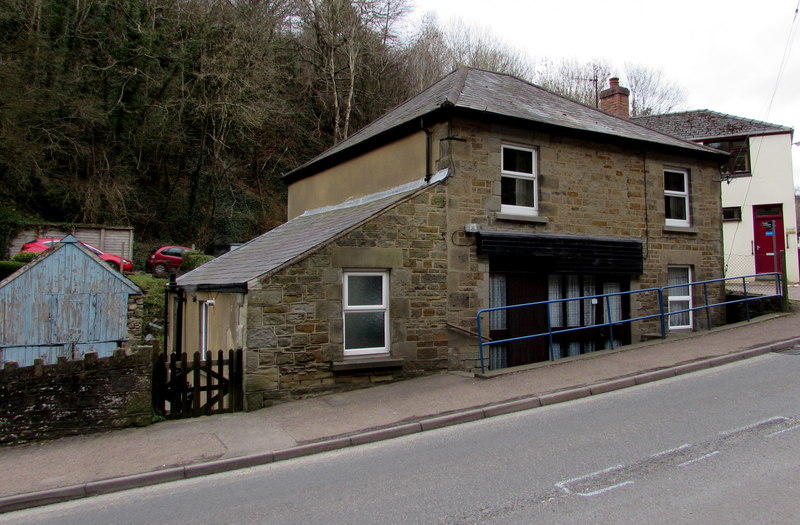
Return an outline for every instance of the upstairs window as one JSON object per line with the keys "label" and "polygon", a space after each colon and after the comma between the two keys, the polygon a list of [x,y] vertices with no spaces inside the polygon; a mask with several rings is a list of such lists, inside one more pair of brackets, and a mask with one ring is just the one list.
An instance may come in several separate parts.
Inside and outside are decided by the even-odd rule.
{"label": "upstairs window", "polygon": [[742,212],[741,207],[723,207],[723,221],[742,221]]}
{"label": "upstairs window", "polygon": [[352,356],[388,353],[389,346],[388,335],[388,272],[345,272],[344,277],[344,299],[343,304],[344,326],[344,356]]}
{"label": "upstairs window", "polygon": [[704,145],[727,152],[731,155],[727,163],[721,166],[721,174],[733,177],[750,175],[750,165],[748,141],[745,139],[732,140],[712,142],[706,142]]}
{"label": "upstairs window", "polygon": [[536,151],[532,149],[508,146],[503,145],[502,149],[501,162],[501,213],[524,215],[538,215],[537,183],[537,164]]}
{"label": "upstairs window", "polygon": [[668,226],[690,226],[689,205],[689,175],[687,170],[668,169],[664,171],[665,218],[665,224]]}

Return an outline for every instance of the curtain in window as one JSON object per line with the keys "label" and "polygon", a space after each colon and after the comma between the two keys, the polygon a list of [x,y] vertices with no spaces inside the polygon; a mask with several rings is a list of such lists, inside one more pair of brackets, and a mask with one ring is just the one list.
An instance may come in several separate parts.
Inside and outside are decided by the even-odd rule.
{"label": "curtain in window", "polygon": [[[499,274],[490,274],[490,292],[489,303],[491,308],[507,306],[507,285],[505,275]],[[489,369],[494,370],[507,367],[507,345],[491,345],[489,348]],[[489,312],[489,318],[490,330],[503,330],[507,329],[507,309]]]}
{"label": "curtain in window", "polygon": [[[622,318],[622,297],[618,295],[610,297],[606,300],[606,305],[608,305],[604,310],[604,322],[619,322]],[[603,285],[603,294],[617,293],[621,291],[620,282],[605,282]]]}
{"label": "curtain in window", "polygon": [[[581,326],[581,306],[580,301],[569,301],[566,303],[567,313],[567,327],[574,327]],[[576,275],[566,275],[566,284],[567,298],[573,298],[582,296],[581,295],[580,277]]]}
{"label": "curtain in window", "polygon": [[[489,298],[490,308],[502,307],[507,305],[506,276],[501,274],[490,274],[490,296]],[[489,317],[491,330],[502,330],[507,328],[507,310],[491,311]]]}
{"label": "curtain in window", "polygon": [[[548,286],[548,300],[552,301],[557,300],[562,298],[561,283],[561,277],[558,275],[549,275]],[[551,325],[555,327],[563,326],[563,316],[562,311],[563,307],[563,303],[559,302],[560,303],[549,303],[549,312]]]}

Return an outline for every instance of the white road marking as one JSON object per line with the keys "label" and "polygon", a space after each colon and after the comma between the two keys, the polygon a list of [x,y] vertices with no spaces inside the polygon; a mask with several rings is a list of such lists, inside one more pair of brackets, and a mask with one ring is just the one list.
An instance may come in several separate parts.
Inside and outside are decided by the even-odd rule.
{"label": "white road marking", "polygon": [[700,461],[720,453],[721,452],[717,450],[699,457],[687,461],[679,464],[677,466],[679,467],[686,466],[693,463]]}
{"label": "white road marking", "polygon": [[678,447],[660,452],[656,454],[650,456],[651,458],[656,459],[687,449],[693,446],[689,444],[685,444]]}
{"label": "white road marking", "polygon": [[556,486],[569,493],[573,493],[565,486],[575,482],[584,480],[596,476],[618,470],[623,468],[623,465],[617,465],[605,469],[581,476],[567,480],[556,483]]}
{"label": "white road marking", "polygon": [[626,481],[621,483],[613,485],[594,491],[586,493],[575,493],[576,495],[586,497],[590,497],[601,494],[620,487],[627,485],[633,484],[635,481]]}
{"label": "white road marking", "polygon": [[800,424],[796,426],[792,427],[781,430],[768,434],[767,433],[767,437],[772,437],[779,434],[790,431],[800,428]]}
{"label": "white road marking", "polygon": [[746,426],[719,433],[724,436],[727,436],[748,431],[763,425],[771,423],[775,423],[785,421],[789,421],[789,418],[779,416],[768,419]]}

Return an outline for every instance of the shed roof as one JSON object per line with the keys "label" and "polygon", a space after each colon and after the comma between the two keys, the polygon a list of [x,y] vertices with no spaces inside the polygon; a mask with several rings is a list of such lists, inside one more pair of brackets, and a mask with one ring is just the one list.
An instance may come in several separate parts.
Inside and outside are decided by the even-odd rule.
{"label": "shed roof", "polygon": [[123,287],[128,289],[131,295],[135,295],[142,294],[142,290],[134,283],[119,272],[113,269],[90,250],[81,243],[72,235],[68,235],[28,263],[10,275],[0,282],[0,288],[9,285],[22,275],[32,270],[40,265],[46,265],[49,258],[64,250],[76,250],[95,262],[99,272],[104,272],[107,278],[119,281]]}
{"label": "shed roof", "polygon": [[793,133],[792,128],[703,109],[698,110],[639,117],[635,118],[636,122],[652,129],[694,141],[786,133]]}
{"label": "shed roof", "polygon": [[693,154],[721,154],[719,152],[674,136],[668,135],[626,119],[577,102],[512,76],[466,67],[461,67],[308,162],[285,175],[288,182],[302,178],[345,158],[354,151],[386,141],[396,133],[421,129],[420,119],[444,111],[455,111],[473,115],[515,119],[571,130],[593,133],[609,138],[628,140],[664,147],[678,148]]}
{"label": "shed roof", "polygon": [[236,249],[208,262],[177,279],[177,284],[184,288],[190,288],[235,291],[246,291],[249,282],[301,258],[345,232],[414,194],[447,178],[447,170],[443,170],[431,179],[429,183],[423,180],[337,205],[309,211],[255,238]]}

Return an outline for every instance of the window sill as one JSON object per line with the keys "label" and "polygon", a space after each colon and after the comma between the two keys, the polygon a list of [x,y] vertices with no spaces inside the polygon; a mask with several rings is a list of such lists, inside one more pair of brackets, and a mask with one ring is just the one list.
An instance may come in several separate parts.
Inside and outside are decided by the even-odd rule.
{"label": "window sill", "polygon": [[350,358],[346,358],[342,361],[332,363],[332,372],[339,372],[374,369],[380,369],[401,368],[403,365],[403,360],[389,357],[390,356],[363,357],[358,356]]}
{"label": "window sill", "polygon": [[671,226],[665,225],[663,230],[664,232],[675,233],[696,234],[700,233],[699,232],[698,228],[694,227],[675,226]]}
{"label": "window sill", "polygon": [[542,224],[546,224],[549,222],[549,218],[545,216],[539,216],[527,215],[504,213],[496,213],[495,219],[499,220],[525,222]]}

